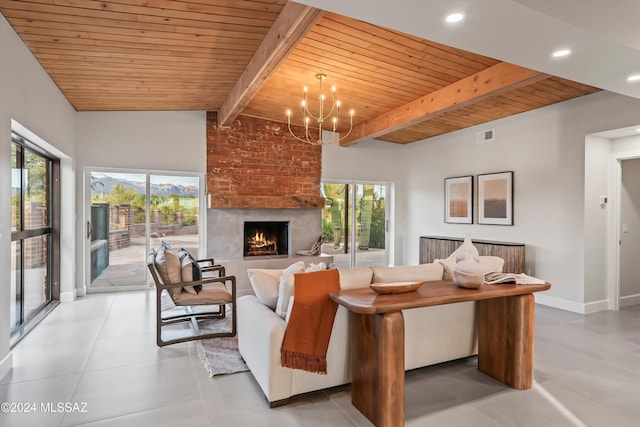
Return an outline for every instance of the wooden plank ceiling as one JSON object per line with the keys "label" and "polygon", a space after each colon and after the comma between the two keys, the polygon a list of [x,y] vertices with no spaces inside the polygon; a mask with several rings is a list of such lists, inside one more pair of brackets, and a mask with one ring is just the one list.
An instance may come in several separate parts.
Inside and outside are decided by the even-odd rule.
{"label": "wooden plank ceiling", "polygon": [[[282,0],[197,0],[181,1],[159,0],[0,0],[0,10],[69,101],[79,111],[146,110],[219,110],[222,124],[229,124],[239,113],[286,123],[285,109],[292,108],[294,123],[302,123],[297,115],[304,86],[308,86],[310,99],[317,91],[316,73],[326,73],[325,88],[335,85],[345,113],[355,109],[354,130],[342,143],[349,144],[368,137],[404,144],[595,92],[599,89],[547,75],[366,23]],[[339,128],[344,133],[349,122],[343,119]]]}

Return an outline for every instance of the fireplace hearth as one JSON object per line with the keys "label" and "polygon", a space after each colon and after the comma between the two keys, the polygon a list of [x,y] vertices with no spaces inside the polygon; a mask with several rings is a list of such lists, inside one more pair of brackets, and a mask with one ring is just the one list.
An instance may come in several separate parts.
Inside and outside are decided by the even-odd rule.
{"label": "fireplace hearth", "polygon": [[252,257],[282,255],[286,256],[289,255],[289,221],[244,221],[244,257]]}

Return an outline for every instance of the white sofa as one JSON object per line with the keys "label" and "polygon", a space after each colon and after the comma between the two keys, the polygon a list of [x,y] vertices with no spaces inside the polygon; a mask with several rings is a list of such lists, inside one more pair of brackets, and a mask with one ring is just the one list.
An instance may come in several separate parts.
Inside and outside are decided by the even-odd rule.
{"label": "white sofa", "polygon": [[[239,351],[262,390],[271,407],[286,403],[289,397],[308,392],[349,383],[351,375],[350,370],[348,310],[339,305],[335,319],[327,354],[327,374],[323,375],[281,367],[280,351],[286,327],[287,315],[284,319],[273,308],[262,303],[274,304],[265,300],[264,292],[256,292],[260,299],[254,295],[241,296],[237,301],[238,317],[238,335]],[[405,370],[413,369],[477,354],[477,342],[475,316],[475,305],[472,301],[403,311],[405,326]],[[372,283],[387,283],[399,281],[427,281],[424,286],[429,286],[428,281],[450,279],[455,260],[415,266],[387,267],[361,267],[352,269],[340,270],[341,289],[365,287]],[[487,271],[502,269],[502,259],[494,257],[482,257],[481,264],[488,263]],[[273,276],[276,287],[283,270],[261,270]],[[280,298],[282,298],[282,286],[280,286]]]}

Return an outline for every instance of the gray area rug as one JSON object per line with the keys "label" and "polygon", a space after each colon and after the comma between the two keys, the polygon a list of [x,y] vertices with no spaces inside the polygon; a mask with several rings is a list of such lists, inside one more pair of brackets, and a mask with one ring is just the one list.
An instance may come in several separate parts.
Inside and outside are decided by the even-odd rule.
{"label": "gray area rug", "polygon": [[[241,357],[238,348],[237,337],[222,337],[220,338],[204,339],[195,342],[198,353],[203,364],[208,371],[210,377],[226,374],[248,371],[248,367]],[[231,313],[228,309],[226,318],[219,320],[211,320],[204,322],[201,328],[202,330],[221,331],[231,331]]]}

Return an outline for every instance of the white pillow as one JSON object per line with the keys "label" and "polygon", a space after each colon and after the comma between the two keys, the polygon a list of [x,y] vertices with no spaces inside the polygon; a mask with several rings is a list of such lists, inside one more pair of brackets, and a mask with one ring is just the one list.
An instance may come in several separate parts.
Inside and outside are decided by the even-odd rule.
{"label": "white pillow", "polygon": [[294,303],[294,296],[292,295],[289,300],[288,308],[286,314],[285,321],[288,325],[292,311],[292,310]]}
{"label": "white pillow", "polygon": [[360,267],[343,269],[339,269],[340,283],[341,289],[346,289],[367,287],[372,283],[373,271],[370,267],[366,266],[364,267]]}
{"label": "white pillow", "polygon": [[255,294],[259,301],[273,310],[277,309],[276,308],[279,296],[279,286],[280,280],[283,270],[279,269],[248,269],[247,272],[249,279]]}
{"label": "white pillow", "polygon": [[454,258],[457,262],[465,259],[465,254],[467,252],[471,253],[472,257],[475,261],[479,261],[479,253],[477,249],[473,244],[470,238],[466,237],[462,245],[457,248],[448,258]]}
{"label": "white pillow", "polygon": [[282,274],[279,285],[279,293],[276,308],[276,313],[284,319],[286,316],[290,298],[294,293],[294,274],[304,273],[305,265],[303,261],[298,261],[285,269]]}
{"label": "white pillow", "polygon": [[489,272],[503,272],[504,261],[501,257],[493,256],[480,256],[479,263],[483,269],[485,274]]}
{"label": "white pillow", "polygon": [[313,264],[315,263],[310,263],[308,267],[305,270],[305,272],[314,272],[328,269],[326,263],[320,262],[321,263]]}
{"label": "white pillow", "polygon": [[427,281],[442,280],[444,270],[443,266],[438,263],[430,263],[426,264],[407,266],[381,267],[372,267],[373,271],[372,283],[387,283],[409,281]]}
{"label": "white pillow", "polygon": [[450,258],[442,259],[438,259],[434,260],[434,263],[438,263],[442,265],[444,269],[443,278],[443,280],[453,280],[453,273],[455,266],[457,262],[455,258],[449,257]]}

